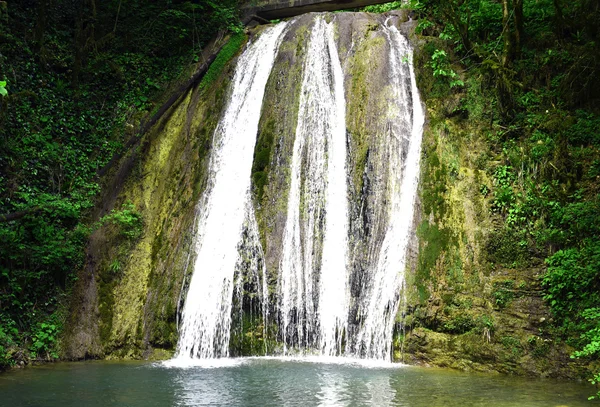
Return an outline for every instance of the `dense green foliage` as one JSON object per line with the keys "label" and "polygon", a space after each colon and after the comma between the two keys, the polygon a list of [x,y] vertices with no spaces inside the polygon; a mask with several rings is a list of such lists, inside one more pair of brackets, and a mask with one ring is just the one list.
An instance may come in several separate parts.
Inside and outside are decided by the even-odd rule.
{"label": "dense green foliage", "polygon": [[363,11],[374,13],[383,13],[392,10],[400,8],[404,5],[402,1],[393,1],[391,2],[385,3],[377,5],[368,6],[364,7]]}
{"label": "dense green foliage", "polygon": [[124,237],[135,240],[141,232],[142,218],[130,204],[94,223],[90,217],[100,188],[97,173],[124,145],[136,132],[142,119],[157,109],[158,104],[178,77],[192,69],[200,51],[218,30],[227,29],[240,32],[236,0],[216,1],[207,0],[146,2],[134,0],[100,2],[93,0],[24,0],[7,3],[0,1],[0,368],[31,359],[52,359],[56,357],[68,291],[78,270],[84,263],[84,249],[89,233],[95,228],[108,223],[116,225]]}
{"label": "dense green foliage", "polygon": [[[489,211],[500,221],[486,245],[490,262],[504,267],[518,269],[545,262],[547,269],[541,280],[547,302],[554,315],[555,337],[564,339],[578,350],[573,355],[579,358],[597,358],[600,353],[600,246],[600,87],[594,85],[592,78],[600,76],[600,6],[596,1],[526,0],[415,0],[411,5],[419,17],[417,31],[428,40],[425,51],[429,56],[429,74],[435,79],[421,86],[427,100],[441,100],[447,107],[447,117],[469,120],[470,126],[484,134],[490,147],[489,156],[483,156],[478,169],[485,170],[493,181],[493,185],[481,185],[480,194],[491,197]],[[510,290],[495,289],[496,303],[501,307],[509,301]],[[597,374],[591,381],[595,384],[599,378]]]}

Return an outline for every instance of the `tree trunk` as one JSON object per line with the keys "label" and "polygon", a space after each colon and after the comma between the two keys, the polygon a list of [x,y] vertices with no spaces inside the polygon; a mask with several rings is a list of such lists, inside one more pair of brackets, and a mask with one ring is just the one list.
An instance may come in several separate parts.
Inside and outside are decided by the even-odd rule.
{"label": "tree trunk", "polygon": [[553,2],[555,13],[555,17],[556,33],[561,39],[564,35],[564,19],[562,11],[562,7],[560,3],[560,0],[553,0]]}
{"label": "tree trunk", "polygon": [[0,214],[0,223],[13,221],[16,220],[23,218],[28,215],[36,212],[42,209],[38,207],[33,207],[35,208],[32,208],[21,211],[5,214]]}
{"label": "tree trunk", "polygon": [[4,22],[4,23],[8,24],[8,6],[6,1],[0,1],[0,22]]}
{"label": "tree trunk", "polygon": [[514,39],[515,45],[514,50],[516,59],[520,56],[522,41],[524,38],[524,33],[523,10],[523,0],[514,0]]}
{"label": "tree trunk", "polygon": [[39,57],[41,62],[45,62],[46,58],[45,45],[45,34],[47,22],[48,8],[48,0],[38,0],[37,4],[37,8],[36,23],[34,31],[34,40],[36,44]]}
{"label": "tree trunk", "polygon": [[512,0],[502,0],[503,12],[503,20],[502,18],[503,28],[504,50],[502,60],[502,66],[506,68],[507,67],[511,66],[514,59],[514,40],[513,31],[511,26],[512,20],[511,18]]}
{"label": "tree trunk", "polygon": [[72,79],[72,85],[75,89],[78,85],[78,81],[80,72],[90,48],[94,47],[95,39],[95,26],[97,14],[95,0],[81,0],[79,3],[79,9],[75,24],[76,24],[75,45],[75,52]]}
{"label": "tree trunk", "polygon": [[472,48],[469,37],[470,11],[466,18],[466,21],[463,21],[463,14],[460,9],[462,1],[455,3],[454,0],[449,0],[446,4],[442,10],[446,20],[448,20],[452,25],[458,33],[461,41],[465,49],[465,52],[467,52]]}

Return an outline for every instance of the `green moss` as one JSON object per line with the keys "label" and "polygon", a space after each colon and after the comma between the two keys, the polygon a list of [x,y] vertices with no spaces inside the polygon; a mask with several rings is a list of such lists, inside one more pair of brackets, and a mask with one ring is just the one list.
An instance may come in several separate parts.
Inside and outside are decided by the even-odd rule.
{"label": "green moss", "polygon": [[153,263],[156,263],[159,253],[164,246],[164,229],[161,229],[158,235],[154,240],[152,244],[152,255],[151,253]]}
{"label": "green moss", "polygon": [[258,356],[265,355],[267,351],[271,354],[279,345],[276,339],[277,329],[277,325],[270,325],[265,328],[262,316],[251,315],[253,314],[245,311],[241,317],[241,324],[238,320],[237,328],[232,331],[230,342],[230,354],[233,356]]}
{"label": "green moss", "polygon": [[100,334],[100,338],[103,343],[108,343],[111,337],[113,314],[113,309],[115,301],[113,293],[117,283],[114,275],[106,268],[100,271],[98,285],[98,296],[100,320],[99,322]]}
{"label": "green moss", "polygon": [[543,340],[540,336],[532,335],[527,339],[527,346],[535,358],[543,358],[547,356],[550,351],[550,347],[548,342]]}
{"label": "green moss", "polygon": [[241,50],[247,39],[246,35],[242,32],[233,35],[227,43],[221,50],[215,60],[211,65],[202,80],[199,86],[201,90],[211,87],[215,82],[231,59]]}
{"label": "green moss", "polygon": [[367,163],[369,151],[369,147],[366,136],[356,132],[350,132],[356,151],[354,159],[354,164],[353,177],[354,187],[356,191],[361,191],[363,188],[364,176],[363,176],[365,167]]}
{"label": "green moss", "polygon": [[500,308],[504,308],[514,299],[515,295],[515,284],[513,280],[505,280],[503,281],[495,281],[493,284],[493,292],[492,294],[495,301],[496,306]]}
{"label": "green moss", "polygon": [[443,325],[443,331],[449,333],[460,334],[468,332],[472,330],[476,326],[476,322],[471,315],[463,313],[455,316]]}
{"label": "green moss", "polygon": [[[452,239],[451,231],[447,229],[441,229],[436,225],[431,225],[427,219],[418,226],[417,235],[421,242],[425,242],[421,247],[419,252],[415,282],[417,285],[422,300],[428,298],[426,284],[433,279],[435,282],[436,276],[435,268],[451,266],[445,260],[444,253],[448,253]],[[437,263],[441,260],[444,264]]]}
{"label": "green moss", "polygon": [[[379,92],[372,92],[372,86],[377,83],[379,78],[374,78],[373,74],[377,71],[377,67],[373,61],[377,61],[376,55],[381,51],[385,43],[383,38],[375,36],[367,35],[359,44],[354,55],[350,61],[350,71],[351,79],[349,93],[353,96],[347,102],[347,127],[351,138],[353,157],[352,156],[353,167],[351,171],[355,191],[361,191],[363,187],[363,176],[369,153],[369,145],[372,136],[374,123],[370,123],[368,119],[372,113],[369,109],[375,106],[374,95],[379,95]],[[385,119],[385,115],[381,115],[381,119]]]}
{"label": "green moss", "polygon": [[522,352],[523,347],[519,339],[512,336],[503,336],[500,340],[501,344],[506,350],[510,352],[509,358],[520,356]]}
{"label": "green moss", "polygon": [[121,234],[118,226],[113,224],[108,224],[103,226],[100,232],[105,236],[106,240],[113,242],[115,246],[107,246],[106,254],[101,264],[98,269],[98,273],[96,280],[98,287],[98,306],[100,317],[99,325],[100,331],[100,338],[103,343],[111,343],[115,306],[118,300],[115,296],[115,290],[121,282],[127,262],[127,255],[135,243],[135,241],[125,237]]}
{"label": "green moss", "polygon": [[486,250],[489,261],[502,265],[510,267],[523,266],[527,264],[531,257],[529,254],[527,241],[523,230],[517,230],[510,228],[501,228],[495,230],[490,234],[486,244]]}
{"label": "green moss", "polygon": [[177,326],[175,319],[174,314],[165,313],[171,318],[164,320],[166,319],[157,319],[153,327],[152,333],[150,339],[150,343],[154,346],[160,346],[169,349],[174,349],[177,342],[178,336]]}
{"label": "green moss", "polygon": [[252,178],[254,189],[258,202],[262,201],[264,188],[268,180],[268,168],[272,158],[273,146],[275,139],[275,121],[271,118],[266,123],[259,134],[255,149],[252,171]]}
{"label": "green moss", "polygon": [[153,348],[151,352],[147,357],[147,360],[154,361],[159,361],[171,359],[174,355],[174,351],[166,349],[157,348]]}

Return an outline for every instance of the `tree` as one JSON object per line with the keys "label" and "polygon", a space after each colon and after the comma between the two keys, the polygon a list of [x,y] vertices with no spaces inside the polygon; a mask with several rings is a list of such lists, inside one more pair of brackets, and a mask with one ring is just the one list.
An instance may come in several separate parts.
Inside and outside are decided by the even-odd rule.
{"label": "tree", "polygon": [[506,68],[510,67],[515,59],[519,56],[521,50],[524,26],[523,17],[523,0],[502,0],[502,5],[503,19],[502,17],[503,27],[504,49],[502,60],[502,65]]}

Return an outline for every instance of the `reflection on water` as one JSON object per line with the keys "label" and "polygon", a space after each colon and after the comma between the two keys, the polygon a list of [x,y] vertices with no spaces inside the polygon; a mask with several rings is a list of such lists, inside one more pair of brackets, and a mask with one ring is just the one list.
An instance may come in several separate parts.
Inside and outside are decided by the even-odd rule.
{"label": "reflection on water", "polygon": [[0,375],[0,406],[271,406],[391,406],[414,407],[437,406],[460,407],[480,406],[491,407],[571,407],[596,406],[600,403],[586,401],[592,389],[586,384],[548,380],[536,380],[496,375],[469,374],[439,369],[430,369],[388,364],[376,366],[349,359],[335,359],[322,363],[320,358],[246,358],[215,361],[201,366],[175,367],[171,364],[125,363],[102,362],[61,364],[19,370]]}
{"label": "reflection on water", "polygon": [[390,385],[390,377],[387,375],[381,375],[372,380],[366,384],[369,389],[370,397],[370,404],[377,406],[389,406],[393,405],[394,397],[396,392]]}
{"label": "reflection on water", "polygon": [[319,374],[319,380],[321,388],[317,395],[319,406],[336,406],[341,404],[341,395],[345,392],[344,378],[340,373],[326,371]]}

